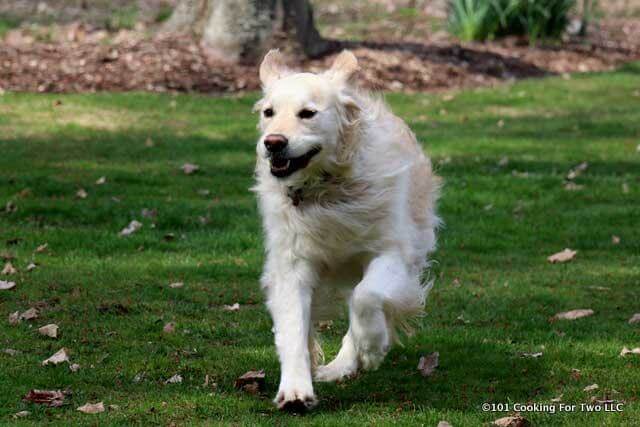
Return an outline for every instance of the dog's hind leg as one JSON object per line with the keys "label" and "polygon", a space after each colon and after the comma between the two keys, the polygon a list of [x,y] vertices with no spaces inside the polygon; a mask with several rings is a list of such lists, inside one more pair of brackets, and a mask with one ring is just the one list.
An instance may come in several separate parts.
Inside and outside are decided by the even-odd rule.
{"label": "dog's hind leg", "polygon": [[396,336],[396,327],[404,327],[408,319],[421,313],[423,309],[426,289],[420,284],[419,277],[414,277],[400,255],[395,252],[378,256],[371,261],[362,280],[355,288],[349,302],[349,313],[350,325],[349,330],[343,339],[343,344],[336,358],[330,363],[317,369],[315,377],[317,381],[334,381],[353,374],[360,368],[367,369],[376,369],[384,358]]}

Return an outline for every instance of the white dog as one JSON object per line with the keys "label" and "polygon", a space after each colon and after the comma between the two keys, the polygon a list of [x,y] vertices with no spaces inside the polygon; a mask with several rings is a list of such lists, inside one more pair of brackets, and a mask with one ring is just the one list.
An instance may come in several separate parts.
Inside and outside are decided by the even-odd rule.
{"label": "white dog", "polygon": [[[407,321],[422,312],[428,287],[420,280],[429,253],[435,249],[435,230],[440,222],[434,211],[440,182],[409,128],[380,101],[356,91],[350,81],[359,66],[352,52],[343,51],[330,69],[321,74],[293,72],[286,67],[279,51],[270,51],[259,68],[265,96],[255,105],[261,116],[259,127],[262,134],[257,145],[256,186],[266,237],[266,260],[261,281],[267,297],[267,306],[273,318],[275,341],[281,364],[281,380],[275,402],[280,409],[299,411],[310,408],[316,404],[312,381],[335,381],[354,374],[360,369],[375,369],[380,365],[400,329],[406,329]],[[335,360],[325,365],[316,366],[317,356],[322,353],[314,337],[313,325],[329,307],[348,305],[350,325]]]}

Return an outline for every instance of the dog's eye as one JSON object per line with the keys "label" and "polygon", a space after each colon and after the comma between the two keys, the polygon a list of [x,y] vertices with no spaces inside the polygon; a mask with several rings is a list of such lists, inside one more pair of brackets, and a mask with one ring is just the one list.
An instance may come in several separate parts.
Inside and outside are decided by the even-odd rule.
{"label": "dog's eye", "polygon": [[309,119],[315,116],[317,112],[313,110],[307,109],[303,109],[298,113],[298,117],[302,119]]}
{"label": "dog's eye", "polygon": [[272,108],[268,108],[263,111],[264,118],[265,117],[269,118],[272,117],[274,114],[274,112]]}

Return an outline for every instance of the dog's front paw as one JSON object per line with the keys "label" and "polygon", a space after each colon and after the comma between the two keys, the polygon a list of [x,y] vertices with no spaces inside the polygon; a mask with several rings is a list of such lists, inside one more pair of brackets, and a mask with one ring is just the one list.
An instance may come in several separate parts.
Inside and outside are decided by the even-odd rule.
{"label": "dog's front paw", "polygon": [[311,409],[318,403],[312,389],[308,389],[292,387],[290,388],[281,388],[278,392],[274,401],[278,409],[289,412],[301,413]]}

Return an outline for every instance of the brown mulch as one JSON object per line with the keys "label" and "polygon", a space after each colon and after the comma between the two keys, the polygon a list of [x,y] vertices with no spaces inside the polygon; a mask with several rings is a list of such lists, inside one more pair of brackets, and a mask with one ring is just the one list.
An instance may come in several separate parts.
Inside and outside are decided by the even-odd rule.
{"label": "brown mulch", "polygon": [[[234,92],[259,89],[256,66],[222,64],[209,59],[203,49],[193,39],[181,37],[147,37],[140,32],[122,31],[112,36],[101,30],[92,30],[80,24],[72,24],[60,29],[61,36],[45,42],[39,41],[21,30],[10,31],[0,45],[0,90],[42,92],[126,91],[130,90],[159,91]],[[533,47],[516,38],[487,43],[459,43],[447,38],[391,42],[384,41],[343,42],[344,46],[353,50],[361,62],[360,81],[366,87],[378,89],[418,91],[489,85],[507,80],[556,74],[608,70],[626,62],[640,59],[640,20],[619,19],[601,23],[588,39],[569,39],[557,44]],[[309,61],[293,58],[291,63],[303,68],[319,71],[331,63],[332,56],[321,60]]]}

